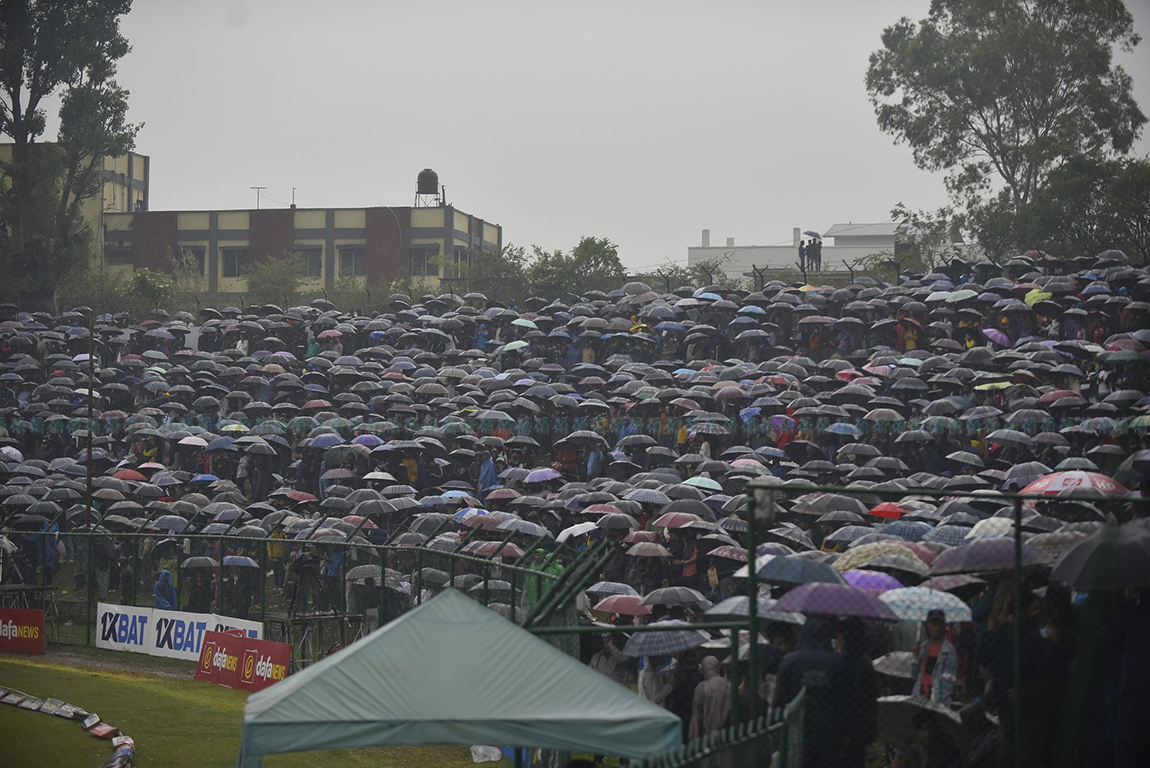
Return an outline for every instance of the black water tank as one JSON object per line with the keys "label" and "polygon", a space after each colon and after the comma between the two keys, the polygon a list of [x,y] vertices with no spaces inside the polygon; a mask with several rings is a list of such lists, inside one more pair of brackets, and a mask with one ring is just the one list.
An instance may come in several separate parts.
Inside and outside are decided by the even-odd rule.
{"label": "black water tank", "polygon": [[421,171],[418,176],[417,183],[417,194],[424,195],[437,195],[439,191],[439,187],[438,176],[436,172],[429,168]]}

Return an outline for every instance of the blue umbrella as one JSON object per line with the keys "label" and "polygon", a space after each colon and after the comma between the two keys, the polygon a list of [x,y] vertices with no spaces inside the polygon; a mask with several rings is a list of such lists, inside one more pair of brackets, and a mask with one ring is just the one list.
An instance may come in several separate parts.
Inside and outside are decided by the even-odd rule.
{"label": "blue umbrella", "polygon": [[311,447],[316,448],[325,448],[343,444],[345,442],[343,438],[337,434],[328,433],[319,435],[312,439],[311,443]]}
{"label": "blue umbrella", "polygon": [[681,333],[687,330],[685,326],[677,322],[663,321],[654,326],[654,330],[658,332],[672,332]]}
{"label": "blue umbrella", "polygon": [[710,636],[705,632],[691,628],[690,623],[683,621],[670,620],[656,623],[661,626],[673,626],[679,629],[638,633],[631,637],[622,650],[624,654],[631,657],[658,656],[668,655],[697,647],[711,640]]}
{"label": "blue umbrella", "polygon": [[189,482],[193,483],[202,482],[213,482],[219,480],[219,478],[212,474],[208,474],[207,473],[194,475]]}
{"label": "blue umbrella", "polygon": [[237,450],[234,446],[234,439],[229,437],[219,437],[209,442],[205,448],[205,451],[209,452],[219,450]]}
{"label": "blue umbrella", "polygon": [[253,559],[249,557],[232,555],[233,556],[225,556],[222,564],[225,566],[248,567],[253,567],[258,568],[259,564]]}
{"label": "blue umbrella", "polygon": [[840,422],[834,423],[826,427],[824,431],[833,434],[855,437],[863,435],[860,429],[850,424]]}
{"label": "blue umbrella", "polygon": [[917,521],[897,521],[884,526],[878,529],[883,533],[899,537],[912,542],[917,542],[923,540],[923,537],[934,529],[928,523]]}
{"label": "blue umbrella", "polygon": [[808,559],[789,556],[778,556],[771,559],[758,570],[757,577],[761,580],[783,584],[797,584],[824,583],[841,585],[845,583],[843,579],[831,566]]}

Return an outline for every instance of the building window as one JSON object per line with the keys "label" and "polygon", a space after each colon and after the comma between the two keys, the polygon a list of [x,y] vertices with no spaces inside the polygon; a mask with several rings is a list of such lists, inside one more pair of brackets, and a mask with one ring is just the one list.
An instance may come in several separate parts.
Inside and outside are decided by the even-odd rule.
{"label": "building window", "polygon": [[456,246],[453,253],[453,257],[445,272],[444,278],[450,278],[465,277],[470,266],[471,262],[471,255],[469,250],[465,247]]}
{"label": "building window", "polygon": [[308,247],[298,247],[293,250],[294,255],[300,258],[302,264],[301,269],[301,276],[309,278],[317,278],[322,276],[322,265],[323,259],[321,246],[310,246]]}
{"label": "building window", "polygon": [[410,247],[411,259],[411,275],[416,276],[439,276],[439,266],[437,262],[440,250],[439,244],[417,244]]}
{"label": "building window", "polygon": [[366,248],[362,246],[341,246],[339,250],[340,261],[339,268],[340,277],[354,276],[358,277],[366,275]]}
{"label": "building window", "polygon": [[236,247],[232,248],[221,248],[222,262],[222,276],[225,278],[235,278],[245,276],[248,270],[248,249],[245,247]]}
{"label": "building window", "polygon": [[200,275],[205,275],[206,259],[206,248],[203,246],[184,246],[180,248],[180,266],[186,269],[190,269]]}
{"label": "building window", "polygon": [[134,265],[134,252],[132,246],[117,246],[115,247],[105,247],[105,262],[107,266],[126,265],[130,266]]}

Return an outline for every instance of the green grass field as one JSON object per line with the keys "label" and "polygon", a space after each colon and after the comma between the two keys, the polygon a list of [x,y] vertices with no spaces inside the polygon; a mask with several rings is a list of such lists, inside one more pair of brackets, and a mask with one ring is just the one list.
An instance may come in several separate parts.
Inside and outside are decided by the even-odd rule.
{"label": "green grass field", "polygon": [[[104,721],[118,727],[136,741],[138,766],[235,766],[245,693],[189,678],[192,673],[187,663],[160,665],[142,674],[52,661],[50,657],[41,658],[4,655],[0,657],[0,686],[13,688],[34,696],[58,698],[99,714]],[[68,766],[101,766],[112,753],[111,743],[86,734],[77,723],[0,704],[0,736],[6,765],[57,767]],[[375,766],[385,768],[460,768],[472,765],[467,747],[459,746],[381,748],[271,756],[264,763],[271,768],[286,768],[290,766]],[[113,657],[118,665],[127,654],[87,651],[77,656],[98,663]]]}

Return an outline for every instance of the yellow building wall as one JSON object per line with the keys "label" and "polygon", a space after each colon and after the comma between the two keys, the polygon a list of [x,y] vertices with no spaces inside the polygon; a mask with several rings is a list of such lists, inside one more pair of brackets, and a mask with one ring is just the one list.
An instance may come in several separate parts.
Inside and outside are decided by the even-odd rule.
{"label": "yellow building wall", "polygon": [[231,211],[229,212],[219,212],[218,217],[218,228],[221,230],[247,230],[249,227],[249,215],[247,211]]}
{"label": "yellow building wall", "polygon": [[295,213],[294,222],[295,229],[316,228],[323,229],[326,225],[326,215],[325,211],[319,210],[299,210],[297,209]]}
{"label": "yellow building wall", "polygon": [[366,228],[366,211],[363,209],[350,209],[348,210],[335,210],[335,228]]}
{"label": "yellow building wall", "polygon": [[411,211],[411,226],[414,228],[442,228],[444,220],[444,209],[438,208],[413,208]]}
{"label": "yellow building wall", "polygon": [[499,240],[499,232],[497,227],[485,222],[483,226],[483,241],[493,244],[498,244]]}
{"label": "yellow building wall", "polygon": [[133,220],[133,214],[129,213],[105,213],[103,217],[103,223],[106,230],[111,232],[118,231],[131,231]]}
{"label": "yellow building wall", "polygon": [[206,212],[190,212],[188,213],[179,213],[177,219],[177,226],[178,230],[208,230],[210,226],[210,214]]}
{"label": "yellow building wall", "polygon": [[454,229],[465,232],[469,232],[469,216],[456,210],[454,213]]}

